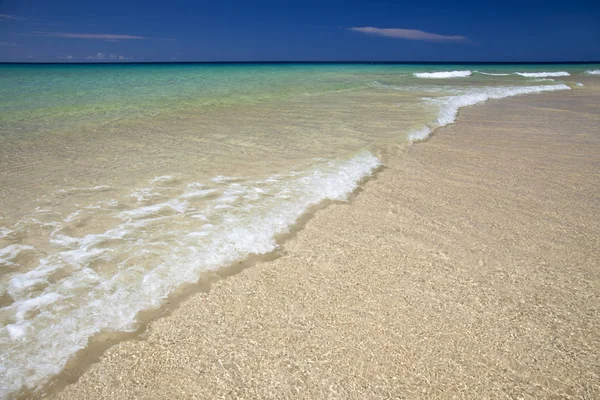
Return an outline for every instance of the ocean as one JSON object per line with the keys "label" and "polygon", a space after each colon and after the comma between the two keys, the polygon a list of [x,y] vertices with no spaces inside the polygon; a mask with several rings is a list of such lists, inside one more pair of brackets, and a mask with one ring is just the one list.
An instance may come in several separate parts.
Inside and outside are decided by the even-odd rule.
{"label": "ocean", "polygon": [[93,336],[103,333],[136,331],[139,312],[161,308],[168,297],[185,285],[198,283],[204,274],[277,249],[278,241],[310,208],[328,201],[343,201],[386,162],[386,149],[425,141],[437,127],[453,123],[460,108],[495,99],[550,91],[585,90],[586,81],[600,79],[600,64],[468,64],[464,65],[380,64],[108,64],[102,65],[0,65],[0,354],[0,398],[13,397],[24,390],[35,391],[60,372],[76,352],[85,348]]}

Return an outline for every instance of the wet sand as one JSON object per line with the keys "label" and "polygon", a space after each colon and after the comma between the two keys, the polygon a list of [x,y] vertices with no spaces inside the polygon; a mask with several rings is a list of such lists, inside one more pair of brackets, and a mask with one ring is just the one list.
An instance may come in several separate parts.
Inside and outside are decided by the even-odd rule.
{"label": "wet sand", "polygon": [[254,265],[213,284],[210,291],[193,294],[169,315],[152,322],[140,337],[113,346],[75,382],[54,396],[61,399],[181,398],[600,398],[600,165],[600,91],[588,86],[578,90],[495,101],[462,110],[457,123],[439,130],[429,141],[384,153],[385,168],[346,204],[334,204],[317,212],[295,236],[284,243],[281,257]]}

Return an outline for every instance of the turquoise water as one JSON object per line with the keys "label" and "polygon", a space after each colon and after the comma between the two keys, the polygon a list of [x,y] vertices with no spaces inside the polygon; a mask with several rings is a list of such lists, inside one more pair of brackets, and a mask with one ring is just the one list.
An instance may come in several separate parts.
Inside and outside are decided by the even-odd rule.
{"label": "turquoise water", "polygon": [[216,270],[254,254],[264,254],[277,248],[275,237],[285,232],[310,207],[327,199],[342,200],[385,161],[386,148],[424,139],[436,128],[453,122],[460,108],[492,99],[549,91],[578,90],[599,77],[600,65],[394,65],[316,64],[150,64],[146,65],[0,65],[0,81],[0,350],[2,354],[0,397],[8,397],[24,389],[35,389],[59,372],[74,353],[86,346],[90,337],[100,332],[134,330],[139,311],[160,307],[167,296],[185,283],[197,282],[202,272]]}
{"label": "turquoise water", "polygon": [[[473,70],[484,72],[501,73],[569,70],[574,75],[582,74],[585,70],[594,69],[594,65],[434,65],[349,65],[327,64],[176,64],[118,65],[0,65],[0,108],[3,128],[46,130],[84,122],[104,123],[111,120],[142,118],[189,110],[201,106],[214,106],[284,100],[298,96],[368,88],[372,81],[382,81],[394,85],[416,84],[425,86],[498,84],[492,77],[475,74],[468,81],[436,82],[427,83],[412,76],[414,72]],[[525,85],[525,81],[518,76],[503,77],[503,84]]]}

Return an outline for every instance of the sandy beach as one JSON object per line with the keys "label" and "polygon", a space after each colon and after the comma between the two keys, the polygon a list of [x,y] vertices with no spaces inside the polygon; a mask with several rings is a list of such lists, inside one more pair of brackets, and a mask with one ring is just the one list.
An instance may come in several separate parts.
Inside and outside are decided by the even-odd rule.
{"label": "sandy beach", "polygon": [[429,140],[382,154],[385,166],[345,203],[337,203],[319,210],[295,234],[285,240],[278,255],[215,281],[208,290],[198,290],[166,315],[151,322],[141,335],[118,343],[102,354],[98,362],[82,364],[59,377],[53,399],[201,398],[600,398],[600,187],[600,90],[586,81],[586,87],[565,92],[516,97],[462,109],[456,123],[440,129]]}

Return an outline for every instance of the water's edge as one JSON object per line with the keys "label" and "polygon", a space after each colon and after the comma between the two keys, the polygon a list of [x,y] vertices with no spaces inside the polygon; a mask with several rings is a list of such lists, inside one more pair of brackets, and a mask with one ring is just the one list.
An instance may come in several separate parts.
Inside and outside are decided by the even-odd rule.
{"label": "water's edge", "polygon": [[[213,285],[224,279],[237,275],[250,268],[260,263],[274,260],[282,256],[285,252],[284,245],[295,237],[317,213],[325,209],[332,204],[346,205],[350,206],[355,198],[364,190],[366,184],[377,180],[377,176],[385,169],[385,165],[381,164],[357,183],[356,188],[348,194],[345,201],[327,199],[315,205],[309,207],[289,228],[287,233],[278,235],[274,238],[277,246],[273,251],[263,254],[253,254],[230,265],[221,267],[217,270],[202,272],[197,282],[185,284],[169,295],[159,308],[141,311],[136,316],[137,330],[129,332],[100,332],[89,338],[88,345],[74,354],[60,373],[34,390],[28,389],[22,390],[15,398],[19,400],[50,398],[70,384],[75,383],[93,364],[97,363],[108,349],[123,342],[145,340],[144,335],[155,320],[168,316],[178,309],[180,305],[196,294],[203,293],[209,293]],[[403,144],[401,151],[405,150],[411,143]]]}

